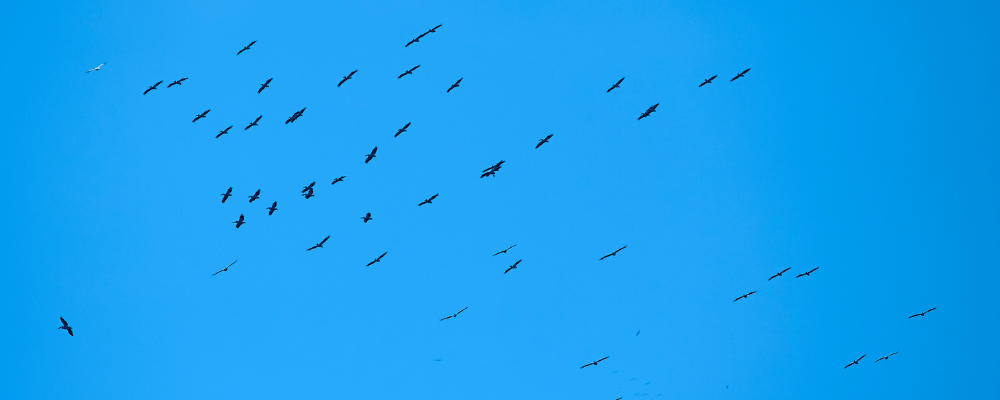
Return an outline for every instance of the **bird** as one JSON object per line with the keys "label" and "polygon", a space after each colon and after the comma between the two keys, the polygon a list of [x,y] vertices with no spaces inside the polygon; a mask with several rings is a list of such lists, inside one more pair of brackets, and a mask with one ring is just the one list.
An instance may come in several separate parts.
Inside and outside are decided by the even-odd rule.
{"label": "bird", "polygon": [[347,176],[342,176],[335,179],[334,180],[331,184],[336,184],[336,183],[344,181],[344,180],[346,177]]}
{"label": "bird", "polygon": [[304,193],[308,192],[308,191],[312,190],[316,182],[315,181],[306,186],[304,186],[301,192]]}
{"label": "bird", "polygon": [[512,248],[516,246],[516,244],[511,246],[510,246],[507,248],[494,254],[493,256],[497,256],[497,255],[505,253]]}
{"label": "bird", "polygon": [[61,323],[62,321],[62,326],[58,327],[58,329],[64,329],[68,332],[70,336],[74,336],[71,325],[70,327],[63,317],[60,317]]}
{"label": "bird", "polygon": [[549,134],[549,135],[542,139],[540,139],[538,144],[536,144],[536,149],[540,147],[542,145],[548,142],[553,135],[554,134]]}
{"label": "bird", "polygon": [[791,269],[789,268],[787,268],[772,276],[768,279],[769,281],[775,278],[776,277],[782,276],[783,273]]}
{"label": "bird", "polygon": [[746,298],[751,295],[755,293],[756,293],[756,291],[752,291],[752,292],[747,293],[735,299],[734,302],[735,302],[741,299]]}
{"label": "bird", "polygon": [[229,267],[236,263],[239,260],[236,260],[228,265],[223,269],[218,271],[211,276],[214,276],[222,272],[223,272],[227,271]]}
{"label": "bird", "polygon": [[223,135],[228,133],[228,132],[233,126],[231,125],[224,130],[220,131],[218,135],[215,137],[217,138],[221,137]]}
{"label": "bird", "polygon": [[465,311],[468,307],[466,307],[449,316],[439,319],[442,321],[451,318],[457,317],[461,312]]}
{"label": "bird", "polygon": [[168,84],[167,88],[169,88],[175,85],[181,85],[182,82],[188,79],[187,77],[181,79],[173,81],[172,83]]}
{"label": "bird", "polygon": [[421,206],[425,204],[431,204],[433,200],[437,197],[438,197],[438,194],[436,194],[418,204],[418,206]]}
{"label": "bird", "polygon": [[875,363],[876,363],[882,360],[887,360],[893,355],[897,354],[899,352],[894,352],[886,356],[880,358],[875,361]]}
{"label": "bird", "polygon": [[265,88],[269,87],[269,83],[271,82],[273,78],[270,78],[262,84],[261,83],[261,87],[259,88],[257,93],[260,94]]}
{"label": "bird", "polygon": [[366,267],[369,266],[374,265],[372,264],[376,263],[380,262],[383,257],[388,253],[386,252],[383,253],[375,259],[367,264]]}
{"label": "bird", "polygon": [[862,355],[862,356],[855,360],[851,363],[844,367],[845,369],[851,366],[851,365],[855,365],[859,363],[859,361],[865,357],[867,355]]}
{"label": "bird", "polygon": [[247,45],[236,54],[238,55],[247,50],[249,50],[252,45],[256,43],[256,41],[252,41],[251,43]]}
{"label": "bird", "polygon": [[329,234],[328,236],[323,239],[323,240],[311,247],[306,250],[309,251],[310,251],[317,248],[322,248],[324,243],[330,238]]}
{"label": "bird", "polygon": [[504,273],[505,274],[511,270],[517,268],[517,265],[523,260],[519,260],[507,268]]}
{"label": "bird", "polygon": [[748,68],[741,72],[733,78],[732,77],[731,82],[741,77],[744,77],[747,72],[750,71],[750,68]]}
{"label": "bird", "polygon": [[220,194],[223,196],[222,203],[226,203],[225,202],[232,194],[231,195],[232,189],[232,187],[230,187],[225,194]]}
{"label": "bird", "polygon": [[716,75],[704,80],[699,86],[700,87],[704,86],[706,84],[712,83],[712,81],[718,76]]}
{"label": "bird", "polygon": [[192,122],[196,122],[198,120],[207,116],[207,113],[211,110],[209,109],[200,114],[196,115]]}
{"label": "bird", "polygon": [[370,162],[372,159],[376,157],[377,146],[375,146],[372,151],[368,154],[367,153],[365,162],[366,164]]}
{"label": "bird", "polygon": [[354,70],[347,75],[343,77],[343,79],[338,83],[337,87],[339,87],[348,80],[352,79],[352,76],[359,70]]}
{"label": "bird", "polygon": [[494,176],[497,171],[502,167],[502,164],[506,161],[502,160],[488,168],[483,170],[483,175],[482,173],[481,178],[488,176]]}
{"label": "bird", "polygon": [[277,203],[275,200],[271,206],[271,207],[265,208],[269,210],[269,211],[268,215],[272,215],[275,210],[276,212],[277,208]]}
{"label": "bird", "polygon": [[308,199],[315,196],[313,192],[313,190],[309,190],[309,191],[303,194],[302,195],[306,198],[304,199]]}
{"label": "bird", "polygon": [[455,88],[459,87],[459,83],[465,78],[459,78],[454,84],[453,83],[449,89],[447,89],[446,93],[448,93]]}
{"label": "bird", "polygon": [[608,358],[607,356],[596,361],[586,364],[580,368],[585,368],[585,367],[593,365],[595,366],[600,362]]}
{"label": "bird", "polygon": [[641,330],[639,332],[638,330],[635,336],[638,336],[640,334]]}
{"label": "bird", "polygon": [[248,130],[250,127],[254,126],[258,126],[258,124],[259,120],[263,117],[261,116],[263,115],[259,116],[252,122],[247,125],[244,130]]}
{"label": "bird", "polygon": [[936,309],[936,307],[935,307],[921,313],[918,313],[910,316],[908,319],[911,318],[918,316],[923,316],[927,313]]}
{"label": "bird", "polygon": [[248,196],[250,200],[248,201],[251,203],[259,198],[260,190],[259,188],[252,196]]}
{"label": "bird", "polygon": [[149,91],[157,89],[158,85],[162,83],[163,81],[161,80],[148,88],[148,89],[145,90],[143,94],[147,94]]}
{"label": "bird", "polygon": [[241,225],[245,224],[244,217],[244,216],[245,215],[241,214],[238,220],[233,222],[233,223],[237,224],[236,225],[237,230]]}
{"label": "bird", "polygon": [[609,257],[614,256],[620,251],[626,248],[628,246],[621,246],[623,247],[619,248],[611,253],[604,256],[599,259],[602,260]]}
{"label": "bird", "polygon": [[656,108],[658,107],[659,103],[657,103],[652,106],[648,108],[645,112],[642,113],[638,119],[640,120],[646,117],[650,116],[651,113],[656,112]]}
{"label": "bird", "polygon": [[421,65],[418,65],[408,70],[397,77],[397,79],[399,79],[406,75],[412,74],[414,70],[416,70]]}
{"label": "bird", "polygon": [[303,115],[303,114],[306,109],[305,107],[301,110],[297,111],[290,117],[286,120],[285,124],[287,124],[293,122]]}
{"label": "bird", "polygon": [[100,70],[102,66],[106,64],[106,62],[102,63],[96,67],[93,68],[85,72],[88,73],[98,71]]}
{"label": "bird", "polygon": [[366,223],[371,220],[373,219],[370,212],[369,212],[363,217],[360,218],[363,219],[363,222]]}
{"label": "bird", "polygon": [[398,129],[398,130],[394,136],[394,137],[398,137],[401,133],[405,132],[407,129],[411,124],[409,121],[408,123],[403,126],[402,128]]}
{"label": "bird", "polygon": [[797,275],[796,278],[804,276],[809,276],[810,274],[818,269],[818,267],[816,268],[814,268],[811,270],[802,274]]}
{"label": "bird", "polygon": [[606,92],[609,92],[616,88],[620,87],[620,85],[625,78],[623,77],[617,81],[613,86],[609,88]]}

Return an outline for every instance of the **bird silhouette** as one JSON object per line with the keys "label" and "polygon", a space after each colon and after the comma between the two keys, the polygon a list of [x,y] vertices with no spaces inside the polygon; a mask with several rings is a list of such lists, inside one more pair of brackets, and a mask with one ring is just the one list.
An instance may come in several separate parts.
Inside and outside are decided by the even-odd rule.
{"label": "bird silhouette", "polygon": [[303,187],[302,191],[300,192],[305,193],[313,189],[313,188],[316,183],[314,180],[313,182]]}
{"label": "bird silhouette", "polygon": [[238,220],[233,222],[234,224],[235,222],[236,226],[237,229],[245,223],[243,214],[241,214]]}
{"label": "bird silhouette", "polygon": [[713,82],[712,81],[718,76],[716,75],[704,80],[699,86],[700,87]]}
{"label": "bird silhouette", "polygon": [[342,176],[335,179],[334,180],[331,184],[336,184],[336,183],[344,181],[344,180],[346,177],[347,176]]}
{"label": "bird silhouette", "polygon": [[330,238],[329,234],[328,236],[324,238],[324,239],[313,246],[307,249],[307,251],[310,251],[317,248],[322,248],[324,243]]}
{"label": "bird silhouette", "polygon": [[70,327],[63,317],[60,317],[61,323],[62,321],[62,326],[58,327],[58,329],[62,329],[66,330],[69,334],[70,336],[74,336],[71,325]]}
{"label": "bird silhouette", "polygon": [[266,208],[268,211],[269,209],[268,215],[272,215],[275,210],[276,212],[277,208],[277,203],[278,202],[274,201],[271,207]]}
{"label": "bird silhouette", "polygon": [[418,204],[418,206],[421,206],[425,204],[432,204],[432,202],[437,196],[438,198],[438,194],[436,194]]}
{"label": "bird silhouette", "polygon": [[399,79],[407,75],[409,75],[413,73],[416,69],[420,67],[420,65],[418,65],[410,69],[399,75],[397,79]]}
{"label": "bird silhouette", "polygon": [[252,196],[248,196],[249,198],[249,203],[251,203],[259,198],[260,190],[259,188]]}
{"label": "bird silhouette", "polygon": [[656,112],[656,108],[658,107],[659,103],[656,103],[648,108],[648,109],[639,116],[638,120],[640,120],[651,115],[651,113]]}
{"label": "bird silhouette", "polygon": [[386,252],[383,253],[375,259],[367,264],[366,267],[374,264],[380,262],[383,257],[388,253]]}
{"label": "bird silhouette", "polygon": [[232,125],[221,131],[220,132],[216,137],[217,138],[218,138],[225,134],[228,134],[228,131],[233,127]]}
{"label": "bird silhouette", "polygon": [[756,293],[756,291],[752,291],[752,292],[747,293],[735,299],[734,302],[738,301],[738,300],[746,298],[751,295],[755,293]]}
{"label": "bird silhouette", "polygon": [[253,126],[258,126],[258,123],[262,117],[262,116],[263,115],[259,116],[253,121],[246,126],[245,129],[246,130]]}
{"label": "bird silhouette", "polygon": [[107,62],[103,63],[102,63],[96,67],[91,69],[85,72],[87,73],[99,71],[106,63]]}
{"label": "bird silhouette", "polygon": [[163,82],[162,80],[158,82],[146,89],[143,94],[147,94],[149,91],[157,89],[158,85],[159,85]]}
{"label": "bird silhouette", "polygon": [[451,315],[440,319],[442,321],[450,318],[454,318],[467,309],[469,307],[466,307]]}
{"label": "bird silhouette", "polygon": [[305,107],[301,110],[297,111],[291,116],[287,119],[286,120],[285,124],[291,123],[298,119],[298,118],[302,116],[306,109]]}
{"label": "bird silhouette", "polygon": [[606,92],[609,92],[616,88],[619,88],[620,86],[620,85],[625,78],[623,77],[617,81],[613,86],[609,88]]}
{"label": "bird silhouette", "polygon": [[175,85],[182,85],[182,82],[188,79],[187,77],[176,80],[171,83],[166,87],[169,88]]}
{"label": "bird silhouette", "polygon": [[370,153],[366,155],[366,159],[365,162],[366,164],[370,162],[372,159],[376,157],[377,147],[378,146],[375,146]]}
{"label": "bird silhouette", "polygon": [[549,134],[544,138],[539,140],[539,142],[537,143],[535,148],[537,149],[538,148],[542,145],[548,142],[553,136],[553,134]]}
{"label": "bird silhouette", "polygon": [[395,133],[394,137],[398,137],[401,133],[406,132],[407,128],[412,124],[409,122],[407,123]]}
{"label": "bird silhouette", "polygon": [[817,268],[813,268],[813,269],[807,272],[797,275],[796,278],[798,278],[804,276],[808,276],[813,272],[817,270],[818,270],[818,266]]}
{"label": "bird silhouette", "polygon": [[866,355],[867,354],[863,355],[851,363],[844,367],[845,369],[853,365],[854,365],[858,364],[860,360],[864,358]]}
{"label": "bird silhouette", "polygon": [[504,273],[505,274],[511,270],[514,269],[516,269],[518,265],[522,260],[519,260],[507,268]]}
{"label": "bird silhouette", "polygon": [[359,70],[354,70],[347,75],[343,77],[343,79],[338,83],[337,87],[339,87],[347,81],[353,78],[351,77]]}
{"label": "bird silhouette", "polygon": [[363,217],[360,218],[363,219],[363,222],[366,223],[371,220],[373,219],[370,212],[369,212]]}
{"label": "bird silhouette", "polygon": [[256,43],[256,41],[252,41],[251,43],[247,45],[236,54],[238,55],[247,50],[249,50],[252,45]]}
{"label": "bird silhouette", "polygon": [[459,87],[459,83],[461,82],[463,78],[461,78],[459,79],[447,89],[446,93],[448,93],[455,88]]}
{"label": "bird silhouette", "polygon": [[733,78],[732,77],[731,82],[734,81],[739,78],[744,77],[746,73],[750,71],[750,68],[748,68],[741,72]]}
{"label": "bird silhouette", "polygon": [[602,260],[609,257],[617,255],[618,252],[626,248],[628,246],[622,246],[616,250],[600,258],[600,260]]}
{"label": "bird silhouette", "polygon": [[585,367],[593,365],[594,366],[598,365],[598,363],[608,358],[609,357],[604,357],[596,361],[584,365],[580,368],[585,368]]}
{"label": "bird silhouette", "polygon": [[226,203],[225,202],[232,194],[231,195],[232,189],[232,187],[230,187],[227,191],[226,193],[220,194],[223,196],[222,203]]}
{"label": "bird silhouette", "polygon": [[507,248],[494,254],[493,256],[496,256],[500,254],[505,253],[512,248],[516,246],[516,244],[511,246],[510,246]]}
{"label": "bird silhouette", "polygon": [[876,363],[882,360],[887,360],[893,355],[897,354],[899,352],[894,352],[886,356],[881,357],[874,362]]}
{"label": "bird silhouette", "polygon": [[777,277],[782,276],[783,273],[791,269],[789,268],[787,268],[772,276],[768,279],[769,281]]}
{"label": "bird silhouette", "polygon": [[200,114],[196,115],[192,122],[195,122],[200,119],[207,117],[207,114],[211,111],[210,109],[205,111]]}
{"label": "bird silhouette", "polygon": [[262,84],[260,86],[257,93],[260,94],[265,88],[269,87],[269,83],[271,82],[273,78],[270,78]]}
{"label": "bird silhouette", "polygon": [[912,315],[907,319],[912,318],[919,316],[923,316],[927,313],[936,309],[936,307],[934,308],[928,309],[928,310],[921,313],[919,313]]}
{"label": "bird silhouette", "polygon": [[227,269],[238,261],[239,260],[236,260],[228,265],[224,268],[220,270],[213,274],[211,275],[214,276],[222,272],[225,272],[229,270]]}

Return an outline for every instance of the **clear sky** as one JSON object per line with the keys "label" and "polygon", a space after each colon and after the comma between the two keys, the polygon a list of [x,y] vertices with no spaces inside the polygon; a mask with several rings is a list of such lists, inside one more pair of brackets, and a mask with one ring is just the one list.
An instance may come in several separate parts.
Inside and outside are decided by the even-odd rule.
{"label": "clear sky", "polygon": [[[1,16],[4,136],[0,154],[4,206],[0,398],[9,399],[583,399],[699,399],[990,398],[1000,371],[1000,301],[996,299],[1000,245],[1000,141],[996,127],[1000,2],[755,2],[701,1],[330,2],[326,1],[12,2]],[[497,176],[480,179],[482,169],[505,159]],[[443,26],[407,48],[405,43],[438,23]],[[61,315],[74,327],[74,338],[57,329]],[[299,190],[315,180],[315,197],[305,200]],[[305,115],[290,125],[283,120],[305,106]],[[638,115],[656,102],[659,110],[639,122]],[[366,165],[363,157],[376,145],[378,157]],[[354,79],[337,88],[340,78],[356,68]],[[329,234],[324,249],[305,250]],[[598,258],[627,244],[614,258]],[[260,126],[242,129],[260,114]],[[432,205],[416,204],[439,192]],[[439,320],[467,306],[458,318]],[[235,197],[219,202],[229,186]],[[386,251],[380,264],[364,265]],[[598,366],[579,367],[608,355]],[[413,75],[395,78],[419,63]],[[605,93],[623,75],[621,88]],[[229,271],[210,276],[236,259]],[[925,317],[906,317],[933,307]]]}

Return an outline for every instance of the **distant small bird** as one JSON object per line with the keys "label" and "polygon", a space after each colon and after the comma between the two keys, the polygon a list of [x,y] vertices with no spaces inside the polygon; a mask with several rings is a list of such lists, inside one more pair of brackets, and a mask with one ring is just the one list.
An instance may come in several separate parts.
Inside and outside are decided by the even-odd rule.
{"label": "distant small bird", "polygon": [[213,274],[211,275],[214,276],[222,272],[225,272],[229,270],[227,269],[238,261],[239,260],[237,260],[227,265],[228,266],[221,270],[220,270]]}
{"label": "distant small bird", "polygon": [[268,215],[272,215],[275,210],[276,212],[277,208],[277,201],[273,202],[272,206],[267,208],[269,211]]}
{"label": "distant small bird", "polygon": [[258,123],[262,117],[262,116],[263,115],[259,116],[253,121],[246,126],[244,130],[248,130],[250,127],[254,126],[258,126]]}
{"label": "distant small bird", "polygon": [[329,234],[328,236],[318,243],[311,247],[306,250],[309,251],[310,251],[317,248],[322,248],[324,243],[330,238]]}
{"label": "distant small bird", "polygon": [[205,118],[210,111],[210,109],[209,109],[200,114],[196,115],[192,122],[195,122],[200,119]]}
{"label": "distant small bird", "polygon": [[599,259],[602,260],[609,257],[617,255],[618,252],[626,248],[628,246],[621,246],[623,247],[619,248],[611,253],[604,256]]}
{"label": "distant small bird", "polygon": [[344,180],[346,177],[347,176],[342,176],[335,179],[334,180],[331,184],[336,184],[336,183],[344,181]]}
{"label": "distant small bird", "polygon": [[894,352],[886,356],[884,356],[876,360],[875,363],[876,363],[882,360],[887,360],[893,355],[897,354],[899,352]]}
{"label": "distant small bird", "polygon": [[399,75],[397,79],[399,79],[403,77],[404,76],[412,74],[420,65],[418,65],[414,67]]}
{"label": "distant small bird", "polygon": [[371,220],[373,219],[370,212],[369,212],[363,217],[360,218],[363,219],[363,222],[366,223]]}
{"label": "distant small bird", "polygon": [[814,268],[811,270],[802,274],[797,275],[796,278],[804,276],[808,276],[813,272],[819,269],[817,268],[819,267],[815,268]]}
{"label": "distant small bird", "polygon": [[306,109],[305,107],[301,110],[297,111],[290,117],[286,120],[285,124],[291,123],[298,119],[298,118],[302,116]]}
{"label": "distant small bird", "polygon": [[845,369],[853,365],[854,365],[858,364],[860,360],[864,358],[867,355],[862,355],[862,356],[855,360],[851,363],[844,367]]}
{"label": "distant small bird", "polygon": [[247,45],[236,54],[238,55],[247,50],[249,50],[252,45],[256,43],[256,41],[252,41],[251,43]]}
{"label": "distant small bird", "polygon": [[407,128],[412,124],[409,122],[407,123],[395,133],[394,137],[398,137],[401,133],[406,132]]}
{"label": "distant small bird", "polygon": [[936,307],[935,307],[921,313],[919,313],[912,315],[907,319],[912,318],[919,316],[923,316],[927,313],[936,309]]}
{"label": "distant small bird", "polygon": [[315,196],[313,192],[313,190],[309,190],[309,191],[303,194],[302,195],[306,198],[304,199],[308,199]]}
{"label": "distant small bird", "polygon": [[69,336],[74,336],[71,325],[70,327],[63,317],[59,317],[63,325],[57,328],[60,329],[64,329],[71,335]]}
{"label": "distant small bird", "polygon": [[85,72],[88,73],[98,71],[100,70],[102,66],[106,64],[106,62],[104,63],[102,63],[96,67],[91,69]]}
{"label": "distant small bird", "polygon": [[367,153],[365,162],[366,164],[370,162],[372,159],[376,157],[377,147],[376,145],[368,155]]}
{"label": "distant small bird", "polygon": [[657,103],[652,106],[648,108],[645,112],[642,113],[638,119],[640,120],[646,117],[650,116],[651,113],[656,112],[656,108],[658,107],[659,103]]}
{"label": "distant small bird", "polygon": [[261,83],[261,87],[259,88],[257,93],[260,94],[265,88],[269,87],[269,83],[271,82],[273,78],[270,78],[262,84]]}
{"label": "distant small bird", "polygon": [[181,79],[173,81],[172,83],[168,84],[167,88],[169,88],[175,85],[182,85],[182,82],[188,79],[187,77]]}
{"label": "distant small bird", "polygon": [[305,193],[313,189],[313,188],[316,183],[314,180],[313,182],[309,184],[306,186],[304,186],[301,192],[304,193]]}
{"label": "distant small bird", "polygon": [[741,299],[746,298],[751,295],[755,293],[756,293],[756,291],[752,291],[752,292],[747,293],[735,299],[734,302],[735,302]]}
{"label": "distant small bird", "polygon": [[616,88],[619,88],[621,83],[622,83],[625,78],[623,77],[617,81],[613,86],[609,88],[606,92],[609,92]]}
{"label": "distant small bird", "polygon": [[517,265],[523,260],[519,260],[507,268],[504,273],[505,274],[511,270],[517,268]]}
{"label": "distant small bird", "polygon": [[741,72],[733,78],[732,77],[731,82],[741,77],[744,77],[746,73],[750,71],[750,68],[748,68]]}
{"label": "distant small bird", "polygon": [[594,365],[594,366],[598,365],[598,363],[608,358],[607,356],[596,361],[586,364],[580,368],[584,368],[588,366]]}
{"label": "distant small bird", "polygon": [[421,206],[425,204],[431,204],[433,200],[437,197],[438,197],[438,194],[436,194],[418,204],[418,206]]}
{"label": "distant small bird", "polygon": [[704,86],[706,84],[712,83],[712,81],[718,76],[716,75],[704,80],[699,86],[700,87]]}
{"label": "distant small bird", "polygon": [[343,77],[343,79],[338,83],[337,87],[339,87],[348,80],[352,79],[352,76],[359,70],[354,70],[347,75]]}
{"label": "distant small bird", "polygon": [[374,265],[372,264],[376,263],[380,262],[383,257],[388,253],[386,252],[383,253],[375,259],[367,264],[366,267],[369,266]]}
{"label": "distant small bird", "polygon": [[226,203],[224,202],[232,195],[231,193],[233,188],[231,186],[227,191],[226,193],[220,195],[222,195],[223,196],[222,203]]}
{"label": "distant small bird", "polygon": [[245,215],[241,214],[238,220],[233,222],[233,223],[237,224],[236,225],[237,230],[241,225],[245,224],[244,217],[244,216]]}
{"label": "distant small bird", "polygon": [[540,139],[538,144],[536,144],[536,149],[540,147],[542,145],[548,142],[553,136],[553,134],[550,134],[545,137],[546,138]]}
{"label": "distant small bird", "polygon": [[216,138],[218,138],[225,134],[228,134],[228,132],[233,126],[231,125],[224,130],[220,131]]}
{"label": "distant small bird", "polygon": [[449,316],[439,319],[442,321],[450,318],[454,318],[458,316],[461,312],[465,311],[468,307],[466,307],[461,310]]}
{"label": "distant small bird", "polygon": [[149,91],[157,89],[158,85],[162,83],[163,81],[161,80],[148,88],[148,89],[145,90],[143,94],[147,94]]}
{"label": "distant small bird", "polygon": [[446,93],[448,93],[455,88],[459,87],[459,83],[465,78],[459,78],[454,84],[453,83],[449,89],[447,89]]}
{"label": "distant small bird", "polygon": [[260,190],[259,188],[252,196],[248,196],[249,198],[249,203],[251,203],[259,198]]}
{"label": "distant small bird", "polygon": [[769,281],[777,277],[782,276],[783,273],[791,269],[789,268],[787,268],[772,276],[768,279]]}
{"label": "distant small bird", "polygon": [[496,256],[500,254],[505,253],[512,248],[516,246],[516,244],[511,246],[510,246],[507,248],[494,254],[493,256]]}
{"label": "distant small bird", "polygon": [[635,336],[638,336],[640,334],[641,330],[639,332],[638,330]]}

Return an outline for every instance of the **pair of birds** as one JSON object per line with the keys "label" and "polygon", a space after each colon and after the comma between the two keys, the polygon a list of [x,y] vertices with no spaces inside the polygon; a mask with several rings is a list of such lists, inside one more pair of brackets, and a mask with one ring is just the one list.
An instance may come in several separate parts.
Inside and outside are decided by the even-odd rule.
{"label": "pair of birds", "polygon": [[[162,80],[150,86],[144,91],[144,95],[153,90],[157,89],[159,85],[163,83],[163,80]],[[182,82],[188,79],[187,77],[176,80],[171,83],[166,87],[169,88],[175,85],[182,85]],[[100,69],[104,64],[103,62],[101,65],[91,70],[87,71],[88,73],[92,71],[96,71]]]}
{"label": "pair of birds", "polygon": [[495,176],[495,174],[502,166],[502,164],[506,161],[502,160],[487,168],[483,170],[483,172],[481,176],[481,178],[483,178],[487,176]]}
{"label": "pair of birds", "polygon": [[296,112],[286,120],[285,124],[291,123],[298,119],[298,118],[302,116],[306,109],[304,106],[304,108]]}
{"label": "pair of birds", "polygon": [[[844,367],[845,369],[853,365],[857,365],[861,359],[862,359],[867,355],[862,355],[862,356],[850,363]],[[875,361],[876,363],[883,360],[887,360],[893,355],[898,354],[898,352],[894,352],[886,356],[880,358]]]}
{"label": "pair of birds", "polygon": [[[232,196],[232,192],[233,188],[231,187],[224,193],[220,195],[223,196],[221,203],[225,203],[228,198]],[[251,203],[256,200],[259,199],[261,190],[259,188],[253,195],[249,196],[248,195],[249,201]]]}
{"label": "pair of birds", "polygon": [[409,41],[404,47],[408,47],[410,45],[414,43],[419,42],[420,39],[427,35],[427,34],[436,32],[436,29],[441,27],[442,25],[440,24],[436,26],[421,34],[415,38]]}
{"label": "pair of birds", "polygon": [[[751,295],[757,293],[757,291],[753,291],[740,296],[733,301],[735,302],[741,299],[747,298]],[[781,276],[791,268],[787,268],[770,277],[768,280],[769,281],[777,277]],[[818,267],[807,272],[797,275],[796,278],[806,276],[810,276],[810,274],[818,269]]]}
{"label": "pair of birds", "polygon": [[302,195],[307,199],[314,197],[314,189],[313,189],[316,182],[314,181],[302,189]]}
{"label": "pair of birds", "polygon": [[[749,67],[738,74],[729,81],[734,81],[739,78],[744,77],[746,73],[750,71]],[[698,86],[701,87],[712,82],[718,75],[716,75],[711,77],[704,80],[704,81]]]}

